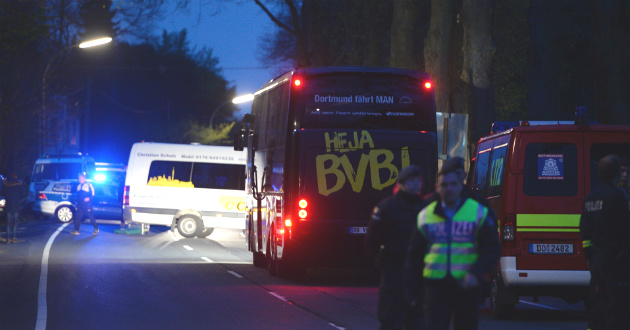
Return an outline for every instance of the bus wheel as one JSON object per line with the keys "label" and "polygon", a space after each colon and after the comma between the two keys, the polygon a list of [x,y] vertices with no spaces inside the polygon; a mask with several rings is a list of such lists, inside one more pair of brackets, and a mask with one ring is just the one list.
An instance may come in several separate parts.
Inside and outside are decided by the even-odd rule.
{"label": "bus wheel", "polygon": [[55,211],[55,215],[56,219],[64,223],[67,223],[72,221],[74,216],[74,212],[72,208],[68,206],[63,206],[59,208]]}
{"label": "bus wheel", "polygon": [[212,234],[214,230],[214,228],[209,227],[205,227],[200,235],[197,236],[200,238],[204,238]]}
{"label": "bus wheel", "polygon": [[269,236],[269,239],[267,243],[267,255],[266,253],[267,259],[267,267],[270,274],[270,275],[275,276],[278,274],[278,270],[277,265],[278,265],[278,261],[271,246],[270,242],[274,242],[275,244],[275,235],[272,230]]}
{"label": "bus wheel", "polygon": [[501,279],[498,274],[493,276],[492,283],[490,298],[491,305],[491,309],[493,317],[497,319],[505,319],[511,317],[515,309],[515,303],[505,303],[505,297],[511,295],[507,290]]}
{"label": "bus wheel", "polygon": [[178,231],[183,237],[188,238],[192,238],[201,234],[204,228],[201,221],[198,218],[190,216],[185,216],[179,219],[177,223],[177,227]]}

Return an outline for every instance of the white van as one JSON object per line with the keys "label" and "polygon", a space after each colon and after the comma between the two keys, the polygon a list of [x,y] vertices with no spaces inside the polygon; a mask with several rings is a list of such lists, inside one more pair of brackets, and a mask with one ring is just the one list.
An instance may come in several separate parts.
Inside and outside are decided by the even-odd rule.
{"label": "white van", "polygon": [[29,187],[28,201],[34,204],[38,192],[46,187],[50,181],[71,180],[76,180],[79,173],[84,172],[87,174],[88,178],[92,179],[93,174],[95,170],[95,162],[93,158],[88,156],[84,156],[80,153],[72,154],[53,154],[45,155],[37,159],[34,166]]}
{"label": "white van", "polygon": [[245,153],[226,146],[189,145],[160,143],[135,143],[131,149],[125,182],[123,202],[123,217],[126,222],[133,222],[142,224],[171,226],[171,230],[177,229],[183,237],[204,237],[210,235],[215,228],[224,228],[245,229]]}

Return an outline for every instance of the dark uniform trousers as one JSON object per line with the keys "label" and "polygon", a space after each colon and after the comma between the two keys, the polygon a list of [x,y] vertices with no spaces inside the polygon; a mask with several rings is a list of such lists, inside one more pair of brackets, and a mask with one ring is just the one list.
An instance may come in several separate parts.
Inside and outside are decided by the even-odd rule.
{"label": "dark uniform trousers", "polygon": [[389,257],[385,264],[381,266],[378,305],[378,318],[381,323],[381,330],[392,329],[406,329],[410,330],[422,328],[421,305],[415,308],[406,303],[404,299],[403,273],[404,259],[404,255],[396,257]]}
{"label": "dark uniform trousers", "polygon": [[630,268],[630,261],[628,257],[624,255],[617,256],[593,251],[594,252],[590,259],[590,270],[593,281],[597,286],[592,308],[597,310],[590,323],[594,330],[625,330],[630,329],[630,290],[628,285],[630,277],[629,266]]}
{"label": "dark uniform trousers", "polygon": [[451,311],[455,311],[453,315],[453,321],[454,329],[461,330],[474,330],[478,329],[478,304],[480,300],[481,293],[479,287],[465,289],[458,284],[451,276],[444,279],[434,280],[424,279],[424,313],[426,329],[439,330],[448,330],[451,317]]}

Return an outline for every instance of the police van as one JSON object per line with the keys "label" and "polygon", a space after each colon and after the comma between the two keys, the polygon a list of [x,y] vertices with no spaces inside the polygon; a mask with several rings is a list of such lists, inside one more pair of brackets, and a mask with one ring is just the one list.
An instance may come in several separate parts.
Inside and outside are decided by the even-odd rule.
{"label": "police van", "polygon": [[467,184],[471,189],[484,196],[497,213],[502,255],[496,271],[493,275],[490,293],[493,315],[498,318],[509,316],[521,296],[556,296],[575,303],[587,296],[590,275],[582,247],[579,230],[579,223],[585,197],[599,182],[597,162],[609,153],[624,157],[630,157],[630,127],[572,122],[531,122],[495,123],[492,134],[482,138],[477,142]]}
{"label": "police van", "polygon": [[234,151],[233,147],[158,143],[135,143],[132,147],[127,168],[123,198],[123,217],[125,222],[132,222],[147,225],[159,225],[170,226],[172,231],[176,228],[183,237],[205,237],[211,234],[214,228],[224,228],[245,229],[245,152]]}
{"label": "police van", "polygon": [[38,192],[48,186],[50,182],[54,181],[71,180],[76,180],[79,173],[85,172],[88,178],[92,179],[95,169],[95,160],[91,157],[82,155],[81,153],[76,153],[72,154],[51,154],[45,155],[37,159],[34,166],[29,187],[28,201],[32,204],[36,201]]}

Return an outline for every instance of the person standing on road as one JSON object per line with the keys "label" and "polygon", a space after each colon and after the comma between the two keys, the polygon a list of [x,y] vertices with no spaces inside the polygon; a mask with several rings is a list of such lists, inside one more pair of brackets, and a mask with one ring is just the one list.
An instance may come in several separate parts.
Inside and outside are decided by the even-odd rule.
{"label": "person standing on road", "polygon": [[70,233],[74,235],[79,235],[80,224],[85,214],[89,218],[94,228],[93,235],[98,234],[99,230],[95,218],[93,214],[92,205],[92,199],[95,195],[95,191],[93,185],[86,181],[86,177],[85,173],[78,174],[79,184],[77,187],[77,211],[76,216],[74,220],[74,230]]}
{"label": "person standing on road", "polygon": [[380,281],[378,303],[378,318],[381,324],[380,329],[392,329],[396,330],[405,329],[418,329],[421,322],[420,314],[405,303],[403,296],[402,274],[406,251],[410,236],[415,226],[417,215],[422,207],[422,199],[419,194],[422,188],[421,168],[415,165],[410,165],[401,170],[397,179],[399,188],[395,195],[382,200],[373,210],[365,241],[366,248],[372,255],[376,255],[377,267],[380,271]]}
{"label": "person standing on road", "polygon": [[[601,309],[594,308],[592,312],[590,326],[598,330],[625,330],[630,329],[630,292],[629,288],[630,272],[630,204],[628,196],[621,188],[615,185],[620,175],[620,158],[615,155],[608,155],[600,160],[598,166],[599,175],[601,180],[599,186],[590,192],[585,200],[583,212],[580,219],[580,232],[585,253],[588,260],[592,280],[591,284],[597,286],[597,290],[594,305],[601,305]],[[597,324],[600,320],[602,324]]]}
{"label": "person standing on road", "polygon": [[[487,207],[464,194],[463,178],[457,166],[443,166],[438,175],[437,192],[426,199],[426,205],[419,214],[417,220],[417,230],[414,230],[410,241],[404,269],[405,297],[412,305],[421,303],[414,299],[414,293],[422,285],[425,325],[426,329],[439,330],[448,329],[452,316],[455,329],[478,330],[478,306],[480,299],[480,285],[484,275],[490,272],[500,257],[500,247],[494,213]],[[418,281],[418,276],[422,276],[422,282]]]}
{"label": "person standing on road", "polygon": [[19,213],[21,205],[22,193],[22,181],[18,179],[16,173],[11,173],[8,179],[3,180],[2,190],[1,192],[6,201],[5,208],[6,218],[6,234],[7,232],[6,243],[8,244],[12,242],[17,244],[18,240],[16,234],[19,221]]}

